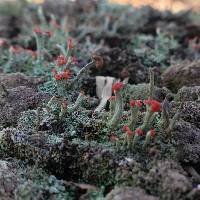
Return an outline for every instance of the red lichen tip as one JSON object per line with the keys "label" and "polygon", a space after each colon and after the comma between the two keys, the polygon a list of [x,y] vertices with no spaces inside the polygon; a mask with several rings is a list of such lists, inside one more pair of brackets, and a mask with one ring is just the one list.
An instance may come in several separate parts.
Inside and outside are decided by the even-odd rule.
{"label": "red lichen tip", "polygon": [[128,137],[131,137],[134,133],[134,131],[128,130],[127,130],[126,134],[127,132]]}
{"label": "red lichen tip", "polygon": [[58,56],[57,60],[57,64],[58,66],[62,66],[66,64],[67,64],[67,60],[64,55],[59,55],[61,56]]}
{"label": "red lichen tip", "polygon": [[145,105],[149,105],[150,106],[151,105],[151,101],[153,100],[145,100],[144,103]]}
{"label": "red lichen tip", "polygon": [[154,138],[155,136],[155,132],[154,128],[151,128],[150,130],[150,134],[151,138]]}
{"label": "red lichen tip", "polygon": [[124,84],[120,82],[116,82],[118,83],[113,84],[112,89],[113,93],[114,92],[121,90],[124,86]]}
{"label": "red lichen tip", "polygon": [[140,135],[140,136],[144,134],[144,131],[140,129],[137,129],[135,132],[135,134]]}
{"label": "red lichen tip", "polygon": [[133,100],[131,100],[130,103],[130,107],[134,107],[136,104],[137,103]]}
{"label": "red lichen tip", "polygon": [[63,78],[66,80],[70,79],[71,75],[71,71],[69,70],[65,70],[63,73]]}
{"label": "red lichen tip", "polygon": [[157,101],[152,101],[151,104],[151,110],[154,112],[159,112],[161,109],[161,103]]}
{"label": "red lichen tip", "polygon": [[123,132],[128,132],[126,131],[130,130],[128,126],[129,125],[124,125],[122,128]]}
{"label": "red lichen tip", "polygon": [[145,100],[147,101],[143,102],[151,107],[151,111],[154,112],[159,112],[161,109],[161,103],[155,100]]}
{"label": "red lichen tip", "polygon": [[62,80],[63,76],[62,78],[62,74],[55,74],[54,77],[56,81],[58,81]]}
{"label": "red lichen tip", "polygon": [[142,107],[143,104],[141,100],[137,100],[136,102],[136,106],[141,107]]}

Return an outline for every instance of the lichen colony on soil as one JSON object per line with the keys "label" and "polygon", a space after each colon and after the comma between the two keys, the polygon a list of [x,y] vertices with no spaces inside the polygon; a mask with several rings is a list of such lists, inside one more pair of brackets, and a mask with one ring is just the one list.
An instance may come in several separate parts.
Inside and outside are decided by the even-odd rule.
{"label": "lichen colony on soil", "polygon": [[0,9],[0,190],[0,199],[5,200],[41,200],[53,199],[57,200],[70,199],[127,200],[196,200],[200,199],[200,72],[200,27],[198,23],[199,15],[190,11],[174,14],[168,11],[162,12],[149,7],[143,7],[138,9],[128,6],[109,4],[104,1],[87,0],[63,1],[56,3],[52,0],[47,0],[43,5],[33,5],[24,1],[2,5]]}

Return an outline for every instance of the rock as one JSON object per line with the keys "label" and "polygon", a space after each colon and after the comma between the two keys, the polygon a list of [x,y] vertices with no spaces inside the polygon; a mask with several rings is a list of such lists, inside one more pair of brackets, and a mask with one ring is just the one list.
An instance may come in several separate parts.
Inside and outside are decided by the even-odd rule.
{"label": "rock", "polygon": [[[199,159],[200,161],[200,103],[197,101],[185,101],[182,106],[180,111],[180,115],[181,119],[177,122],[173,130],[172,131],[172,135],[174,143],[176,150],[177,157],[180,162],[185,163],[192,165],[200,164]],[[195,91],[197,87],[192,88],[194,89],[187,88],[183,88],[179,91],[178,98],[179,100],[183,99],[193,99],[198,98]],[[174,102],[170,104],[172,104],[171,111],[175,105],[172,105],[178,102]]]}
{"label": "rock", "polygon": [[108,200],[158,200],[158,198],[151,195],[146,194],[144,190],[140,188],[126,187],[119,187],[121,188],[116,188],[111,191],[106,197],[105,199]]}
{"label": "rock", "polygon": [[163,83],[165,86],[173,91],[176,91],[184,86],[196,86],[200,85],[200,78],[199,80],[200,74],[200,61],[195,61],[191,62],[191,61],[186,60],[184,61],[175,63],[170,67],[163,73]]}
{"label": "rock", "polygon": [[[176,97],[175,96],[176,103],[175,101],[170,104],[171,108],[170,111],[173,112],[175,107],[177,108],[176,104],[180,104],[180,101],[184,101],[180,110],[180,117],[181,119],[177,122],[172,131],[172,139],[176,149],[176,155],[178,160],[182,163],[184,163],[192,165],[196,165],[200,164],[199,159],[200,161],[200,104],[198,101],[198,97],[199,89],[200,87],[182,87],[184,88],[180,89]],[[193,101],[188,101],[191,100]]]}
{"label": "rock", "polygon": [[44,101],[48,101],[50,98],[48,94],[38,92],[31,88],[30,88],[23,86],[22,86],[6,90],[8,92],[6,96],[0,96],[0,107],[1,111],[0,116],[0,124],[3,125],[11,125],[15,124],[21,112],[22,112],[29,109],[33,109],[44,102]]}
{"label": "rock", "polygon": [[175,98],[176,101],[197,101],[200,96],[200,86],[188,87],[184,87],[186,86],[182,87],[181,90],[180,88]]}
{"label": "rock", "polygon": [[181,118],[185,121],[191,123],[192,125],[198,127],[196,128],[200,128],[200,104],[199,102],[191,101],[186,101],[188,102],[184,102],[184,103],[181,110]]}
{"label": "rock", "polygon": [[189,180],[186,176],[186,174],[180,165],[179,165],[173,161],[169,161],[167,160],[165,161],[159,161],[149,172],[145,179],[146,183],[148,186],[150,191],[159,195],[160,199],[170,200],[174,199],[179,200],[183,200],[186,192],[190,191],[192,189],[192,185],[189,181]]}
{"label": "rock", "polygon": [[192,185],[189,181],[187,177],[182,174],[178,173],[180,172],[169,171],[164,180],[163,179],[161,195],[163,199],[180,199],[182,200],[185,193],[186,192],[187,192],[191,189]]}
{"label": "rock", "polygon": [[4,85],[7,89],[16,87],[21,86],[35,87],[36,89],[37,85],[38,85],[44,82],[45,81],[41,78],[37,78],[24,75],[26,74],[20,73],[0,73],[0,83]]}
{"label": "rock", "polygon": [[180,121],[173,132],[173,139],[175,140],[177,155],[178,159],[183,163],[188,163],[191,165],[193,165],[200,164],[200,129],[191,124],[191,123],[183,121]]}

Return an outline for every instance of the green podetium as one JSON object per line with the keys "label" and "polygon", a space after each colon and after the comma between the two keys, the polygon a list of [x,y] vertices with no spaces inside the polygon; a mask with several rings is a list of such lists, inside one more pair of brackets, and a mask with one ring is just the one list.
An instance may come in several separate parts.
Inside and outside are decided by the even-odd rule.
{"label": "green podetium", "polygon": [[149,129],[151,130],[147,132],[145,140],[143,146],[144,149],[148,146],[153,138],[154,138],[155,134],[155,130],[153,129]]}
{"label": "green podetium", "polygon": [[131,118],[129,124],[130,125],[128,125],[131,130],[134,130],[138,120],[138,116],[140,108],[139,106],[134,106],[139,102],[136,102],[133,100],[130,101],[131,113]]}
{"label": "green podetium", "polygon": [[111,128],[112,129],[118,124],[121,119],[123,112],[123,104],[122,89],[124,88],[124,84],[120,82],[118,82],[113,85],[112,90],[115,94],[116,99],[115,103],[115,107],[113,116],[110,121],[109,124]]}
{"label": "green podetium", "polygon": [[150,82],[149,85],[149,97],[147,101],[144,101],[144,102],[146,105],[146,113],[144,118],[143,123],[140,128],[140,129],[144,130],[148,128],[150,128],[151,125],[154,119],[156,114],[155,113],[160,111],[160,103],[154,100],[151,99],[153,99],[154,87],[155,83],[154,82],[154,73],[152,68],[150,68],[149,71]]}
{"label": "green podetium", "polygon": [[79,95],[74,104],[71,108],[70,111],[73,112],[79,109],[85,99],[85,97],[84,92],[80,92]]}

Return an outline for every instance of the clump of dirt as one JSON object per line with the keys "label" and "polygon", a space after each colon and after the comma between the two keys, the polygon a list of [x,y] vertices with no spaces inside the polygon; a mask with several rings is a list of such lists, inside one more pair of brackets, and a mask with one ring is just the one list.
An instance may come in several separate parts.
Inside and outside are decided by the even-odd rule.
{"label": "clump of dirt", "polygon": [[176,101],[198,101],[200,96],[200,86],[188,87],[185,86],[180,89],[178,91],[176,95]]}
{"label": "clump of dirt", "polygon": [[182,121],[180,122],[179,122],[176,128],[173,133],[173,137],[175,140],[177,148],[177,156],[180,162],[190,165],[199,165],[200,152],[199,143],[200,136],[199,133],[200,129],[188,122]]}
{"label": "clump of dirt", "polygon": [[25,86],[21,86],[14,88],[10,89],[6,89],[6,94],[0,97],[0,102],[1,102],[0,106],[1,110],[0,117],[0,122],[1,126],[8,126],[16,124],[16,122],[21,112],[25,111],[26,110],[35,108],[40,105],[44,102],[46,101],[47,102],[50,98],[51,97],[47,94],[42,93],[38,92],[31,88],[29,88]]}
{"label": "clump of dirt", "polygon": [[7,89],[9,89],[21,86],[25,86],[35,88],[37,88],[38,85],[43,83],[46,81],[42,78],[40,78],[28,76],[22,73],[18,73],[20,72],[16,73],[0,73],[0,83],[4,85]]}
{"label": "clump of dirt", "polygon": [[187,122],[188,122],[197,127],[198,128],[200,128],[200,103],[198,102],[192,101],[194,102],[187,101],[189,102],[184,102],[183,107],[181,110],[181,118]]}
{"label": "clump of dirt", "polygon": [[150,192],[154,193],[159,195],[161,199],[184,199],[186,193],[192,189],[192,185],[190,181],[188,180],[187,175],[184,171],[180,165],[173,161],[167,160],[163,162],[158,162],[149,172],[145,180],[147,182],[149,189]]}
{"label": "clump of dirt", "polygon": [[190,62],[192,61],[184,60],[186,61],[179,61],[179,62],[172,65],[163,73],[163,84],[167,87],[173,91],[176,91],[184,86],[196,86],[200,85],[199,77],[200,73],[200,69],[199,65],[200,63],[197,59],[197,61]]}

